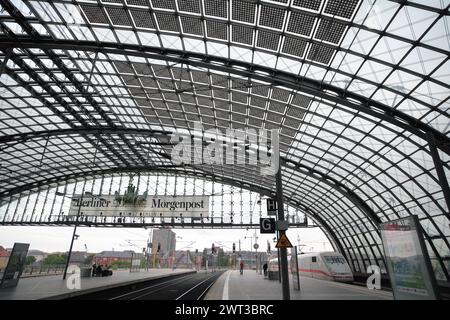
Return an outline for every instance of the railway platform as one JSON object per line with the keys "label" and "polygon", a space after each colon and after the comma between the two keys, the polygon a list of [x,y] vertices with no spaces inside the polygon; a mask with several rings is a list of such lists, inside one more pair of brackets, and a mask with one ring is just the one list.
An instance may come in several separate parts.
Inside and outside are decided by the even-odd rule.
{"label": "railway platform", "polygon": [[10,288],[0,289],[0,300],[15,300],[62,299],[74,297],[98,291],[141,282],[183,274],[187,274],[196,271],[189,269],[151,269],[138,272],[131,272],[128,270],[115,270],[112,276],[104,277],[81,278],[81,289],[69,289],[66,284],[66,280],[61,279],[63,275],[37,277],[20,279],[16,288]]}
{"label": "railway platform", "polygon": [[[254,270],[245,270],[243,275],[240,275],[238,270],[229,270],[222,275],[214,284],[206,295],[205,300],[282,300],[282,288],[281,283],[277,280],[268,280]],[[352,284],[340,283],[305,277],[300,277],[300,291],[293,290],[292,277],[290,284],[290,290],[291,300],[389,300],[393,299],[392,292],[381,290],[370,290],[362,286]]]}

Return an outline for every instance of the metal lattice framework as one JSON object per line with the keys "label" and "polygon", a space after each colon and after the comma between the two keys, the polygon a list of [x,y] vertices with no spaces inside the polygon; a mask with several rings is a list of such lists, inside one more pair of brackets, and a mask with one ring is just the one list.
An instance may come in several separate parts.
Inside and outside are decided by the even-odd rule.
{"label": "metal lattice framework", "polygon": [[[139,174],[145,170],[139,169],[127,173],[101,172],[96,172],[79,179],[61,181],[57,186],[40,188],[22,193],[21,197],[15,198],[2,208],[3,223],[9,225],[50,225],[61,226],[78,224],[88,226],[117,227],[144,227],[167,226],[182,228],[259,228],[259,219],[267,214],[262,196],[266,193],[262,190],[250,191],[246,185],[238,187],[211,179],[205,176],[165,169],[160,171],[154,167],[151,174]],[[72,196],[79,194],[112,195],[117,191],[123,190],[129,183],[133,184],[139,191],[154,195],[175,196],[198,195],[210,197],[209,216],[200,218],[156,216],[150,217],[142,215],[121,214],[117,216],[85,216],[82,212],[80,217],[68,215]],[[303,210],[286,204],[286,217],[292,227],[318,227],[314,222],[307,220]]]}
{"label": "metal lattice framework", "polygon": [[[250,128],[279,129],[284,194],[289,203],[313,218],[323,228],[338,250],[343,252],[355,270],[363,272],[369,264],[383,261],[378,223],[414,214],[419,215],[438,280],[450,281],[450,192],[448,182],[450,166],[450,123],[449,119],[450,73],[449,0],[442,0],[423,4],[417,1],[299,0],[260,1],[242,0],[166,0],[50,1],[0,0],[0,149],[1,159],[0,198],[5,204],[1,208],[34,192],[82,178],[124,173],[167,172],[217,181],[267,195],[274,195],[274,180],[260,175],[257,168],[246,166],[174,166],[169,157],[171,146],[162,141],[176,128],[192,132],[194,122],[202,122],[203,129]],[[3,224],[12,223],[3,212]]]}

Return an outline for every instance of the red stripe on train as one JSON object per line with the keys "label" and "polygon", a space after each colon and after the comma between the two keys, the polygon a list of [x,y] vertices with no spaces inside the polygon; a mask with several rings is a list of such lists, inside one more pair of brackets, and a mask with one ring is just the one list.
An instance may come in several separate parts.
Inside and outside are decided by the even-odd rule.
{"label": "red stripe on train", "polygon": [[314,269],[303,269],[299,268],[299,271],[302,272],[316,273],[323,274],[327,276],[332,277],[331,275],[327,273],[322,270]]}

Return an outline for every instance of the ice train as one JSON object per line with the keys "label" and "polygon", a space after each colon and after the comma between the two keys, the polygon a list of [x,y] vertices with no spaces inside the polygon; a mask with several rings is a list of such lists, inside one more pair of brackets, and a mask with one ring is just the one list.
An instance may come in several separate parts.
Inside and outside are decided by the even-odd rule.
{"label": "ice train", "polygon": [[[298,254],[298,269],[301,276],[303,276],[331,281],[344,282],[354,282],[353,274],[346,260],[340,253],[334,252],[321,252],[315,253]],[[270,271],[279,271],[278,258],[269,260],[268,269]],[[291,256],[289,259],[289,272],[296,269],[295,259]]]}

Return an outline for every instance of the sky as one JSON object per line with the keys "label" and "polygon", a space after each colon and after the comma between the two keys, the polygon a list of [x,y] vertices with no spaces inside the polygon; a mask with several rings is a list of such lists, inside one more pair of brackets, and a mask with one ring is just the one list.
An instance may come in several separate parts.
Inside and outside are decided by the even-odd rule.
{"label": "sky", "polygon": [[[118,251],[133,250],[140,253],[145,246],[151,229],[135,228],[100,228],[78,227],[76,234],[80,236],[74,243],[73,251],[87,251],[93,253],[105,250],[113,250]],[[0,245],[6,248],[11,248],[15,242],[30,243],[30,249],[37,249],[47,252],[68,251],[74,227],[45,227],[41,226],[23,227],[8,226],[0,228]],[[221,246],[227,251],[231,251],[233,242],[236,243],[236,250],[239,250],[239,239],[241,243],[241,250],[250,250],[255,241],[255,229],[246,230],[236,229],[173,229],[177,237],[176,250],[193,250],[197,249],[210,248],[214,241],[215,247]],[[303,252],[332,250],[332,247],[323,232],[318,228],[295,228],[287,231],[287,235],[293,245],[297,245],[299,239]],[[258,251],[267,250],[267,240],[271,241],[271,250],[276,246],[273,240],[275,234],[261,234],[256,230],[257,241],[259,245]]]}

